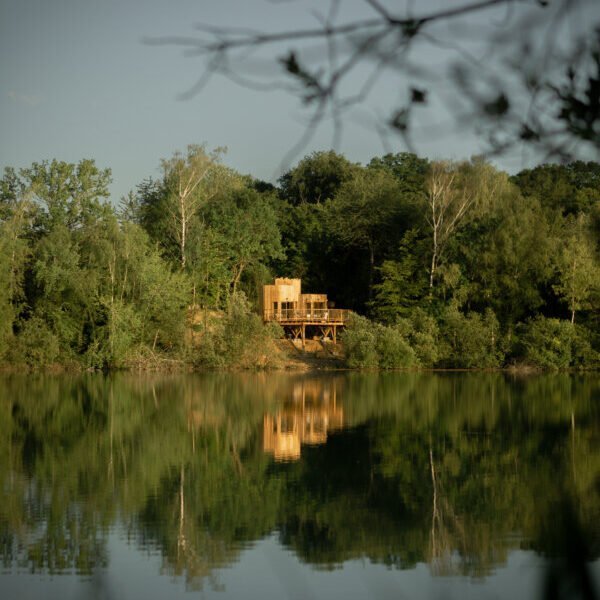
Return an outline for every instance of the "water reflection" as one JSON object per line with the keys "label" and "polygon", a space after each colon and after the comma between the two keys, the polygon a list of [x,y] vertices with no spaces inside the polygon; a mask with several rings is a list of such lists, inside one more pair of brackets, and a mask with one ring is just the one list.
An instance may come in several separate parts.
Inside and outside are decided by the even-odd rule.
{"label": "water reflection", "polygon": [[301,457],[301,445],[313,445],[324,444],[327,440],[328,432],[333,432],[343,427],[343,408],[337,401],[339,380],[335,378],[328,379],[305,379],[291,384],[290,397],[283,400],[283,406],[274,413],[266,413],[263,422],[263,450],[273,455],[276,461],[296,460]]}
{"label": "water reflection", "polygon": [[356,558],[404,570],[426,563],[431,574],[486,578],[517,549],[530,549],[567,569],[577,566],[581,583],[586,562],[600,556],[600,464],[599,439],[600,379],[559,375],[514,380],[500,375],[429,375],[411,374],[311,376],[210,374],[166,377],[6,377],[0,381],[0,555],[5,573],[89,574],[112,567],[107,541],[115,528],[123,528],[130,543],[161,555],[161,573],[184,577],[191,588],[212,584],[216,569],[233,564],[252,543],[273,535],[302,562],[326,570]]}

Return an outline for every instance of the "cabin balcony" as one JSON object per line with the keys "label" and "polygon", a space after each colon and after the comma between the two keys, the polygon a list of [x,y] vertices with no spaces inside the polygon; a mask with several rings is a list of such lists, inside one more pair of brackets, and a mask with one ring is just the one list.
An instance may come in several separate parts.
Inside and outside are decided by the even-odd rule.
{"label": "cabin balcony", "polygon": [[348,319],[350,311],[345,309],[321,308],[287,308],[275,310],[264,310],[263,316],[264,322],[275,321],[282,325],[335,325],[344,326]]}

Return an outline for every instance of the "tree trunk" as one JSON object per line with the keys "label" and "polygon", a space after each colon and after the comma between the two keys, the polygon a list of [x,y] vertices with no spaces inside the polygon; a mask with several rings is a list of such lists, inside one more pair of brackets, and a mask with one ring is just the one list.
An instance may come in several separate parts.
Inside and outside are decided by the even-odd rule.
{"label": "tree trunk", "polygon": [[186,218],[185,202],[183,198],[180,198],[181,229],[180,236],[180,250],[181,266],[182,270],[185,269],[186,259],[185,253],[186,241],[187,217]]}
{"label": "tree trunk", "polygon": [[177,552],[179,557],[180,551],[184,552],[186,551],[185,524],[185,509],[184,486],[184,477],[185,477],[183,464],[181,465],[180,472],[179,499],[179,529],[177,539]]}
{"label": "tree trunk", "polygon": [[429,451],[430,466],[432,485],[432,494],[433,492],[432,502],[431,537],[431,558],[432,564],[434,559],[438,556],[438,552],[436,536],[436,526],[438,525],[439,517],[437,498],[437,489],[435,469],[433,459],[432,448],[430,444]]}
{"label": "tree trunk", "polygon": [[433,232],[433,248],[431,264],[430,273],[430,280],[429,285],[431,291],[433,287],[435,272],[437,267],[438,249],[437,230],[434,225]]}
{"label": "tree trunk", "polygon": [[372,295],[373,277],[375,261],[374,250],[374,246],[372,240],[369,240],[369,270],[368,293],[368,297],[370,301],[372,299]]}
{"label": "tree trunk", "polygon": [[232,287],[232,294],[234,295],[236,294],[237,286],[241,278],[241,276],[245,267],[244,263],[241,263],[238,268],[233,280]]}

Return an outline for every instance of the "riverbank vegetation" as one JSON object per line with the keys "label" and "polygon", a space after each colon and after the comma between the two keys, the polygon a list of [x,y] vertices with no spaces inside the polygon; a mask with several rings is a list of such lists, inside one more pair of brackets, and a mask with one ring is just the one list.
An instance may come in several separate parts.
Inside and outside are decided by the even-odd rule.
{"label": "riverbank vegetation", "polygon": [[238,173],[223,164],[223,150],[192,146],[161,162],[161,177],[145,180],[120,203],[109,199],[110,172],[87,159],[74,164],[54,160],[19,169],[6,168],[0,183],[0,363],[38,368],[58,364],[79,369],[123,368],[150,365],[258,368],[281,364],[272,341],[282,330],[264,327],[256,313],[260,288],[275,276],[301,277],[304,290],[324,292],[337,305],[357,312],[344,337],[349,367],[418,367],[493,368],[517,364],[545,368],[594,368],[600,364],[600,164],[593,162],[541,166],[510,176],[480,158],[462,162],[432,161],[407,153],[375,157],[366,165],[355,164],[333,151],[309,154],[280,178],[277,186]]}

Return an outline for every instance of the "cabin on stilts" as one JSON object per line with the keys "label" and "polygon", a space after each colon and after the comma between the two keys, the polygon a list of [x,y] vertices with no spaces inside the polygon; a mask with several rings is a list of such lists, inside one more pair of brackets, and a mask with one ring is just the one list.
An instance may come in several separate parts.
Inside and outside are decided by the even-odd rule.
{"label": "cabin on stilts", "polygon": [[265,322],[275,321],[281,325],[286,333],[295,340],[300,338],[304,347],[307,334],[316,333],[324,340],[331,340],[335,345],[337,338],[337,330],[346,324],[349,312],[348,310],[334,308],[332,302],[328,301],[326,294],[303,294],[301,290],[301,279],[276,278],[274,284],[263,286],[263,292],[261,300],[261,311]]}

